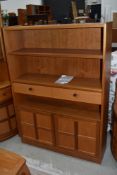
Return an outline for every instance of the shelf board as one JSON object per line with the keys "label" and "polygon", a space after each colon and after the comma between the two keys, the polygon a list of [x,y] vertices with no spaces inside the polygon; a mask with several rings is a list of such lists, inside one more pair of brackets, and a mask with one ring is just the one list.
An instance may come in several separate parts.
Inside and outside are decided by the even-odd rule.
{"label": "shelf board", "polygon": [[1,82],[0,83],[0,89],[6,88],[12,85],[10,83],[9,81],[3,81]]}
{"label": "shelf board", "polygon": [[68,89],[71,89],[84,90],[98,92],[102,92],[101,83],[100,79],[86,78],[80,78],[74,77],[72,81],[66,84],[63,84],[65,85],[55,83],[55,81],[62,75],[56,75],[40,74],[25,74],[15,80],[14,82],[28,84],[34,85],[38,85],[54,87],[60,87]]}
{"label": "shelf board", "polygon": [[[22,109],[20,108],[29,110],[33,111],[32,110],[36,112],[36,113],[40,112],[44,112],[45,114],[45,112],[52,113],[58,115],[64,115],[66,117],[72,117],[76,119],[82,119],[87,120],[87,119],[91,120],[95,120],[100,121],[101,116],[99,110],[100,109],[91,110],[87,109],[83,104],[78,104],[77,106],[70,104],[63,104],[65,105],[58,103],[51,103],[49,100],[48,102],[42,101],[42,102],[37,99],[27,98],[28,99],[23,99],[22,102],[18,103],[17,104],[17,108]],[[30,105],[30,110],[29,108]]]}
{"label": "shelf board", "polygon": [[86,49],[88,50],[80,49],[70,49],[54,48],[23,48],[19,50],[18,50],[8,53],[9,54],[18,55],[22,55],[26,56],[25,55],[29,56],[33,55],[31,56],[52,56],[61,57],[65,56],[70,57],[88,58],[93,58],[102,59],[103,57],[103,55],[101,51],[99,50],[90,50]]}

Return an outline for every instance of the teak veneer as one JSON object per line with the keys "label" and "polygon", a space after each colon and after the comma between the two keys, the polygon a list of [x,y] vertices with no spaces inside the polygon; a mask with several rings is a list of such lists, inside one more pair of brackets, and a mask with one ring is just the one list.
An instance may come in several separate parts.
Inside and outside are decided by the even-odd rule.
{"label": "teak veneer", "polygon": [[[31,144],[81,158],[97,162],[101,162],[105,148],[106,142],[106,133],[108,109],[109,82],[110,72],[111,39],[112,27],[111,23],[97,23],[93,24],[74,24],[31,26],[21,26],[5,27],[4,30],[5,44],[8,64],[12,86],[14,100],[17,116],[18,129],[23,142]],[[70,75],[74,76],[73,80],[69,83],[65,84],[56,84],[55,81],[62,75]]]}

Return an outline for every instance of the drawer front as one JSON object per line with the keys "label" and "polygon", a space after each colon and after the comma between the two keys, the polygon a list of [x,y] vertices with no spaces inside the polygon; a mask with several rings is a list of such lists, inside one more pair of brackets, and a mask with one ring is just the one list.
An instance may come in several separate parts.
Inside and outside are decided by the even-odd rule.
{"label": "drawer front", "polygon": [[5,120],[3,119],[8,119],[8,117],[7,108],[5,107],[1,108],[0,109],[0,121]]}
{"label": "drawer front", "polygon": [[10,129],[8,121],[6,121],[1,123],[0,124],[0,135],[3,134],[7,134],[5,133],[10,132]]}
{"label": "drawer front", "polygon": [[17,128],[16,121],[15,117],[13,118],[11,118],[10,121],[11,122],[11,126],[13,130]]}
{"label": "drawer front", "polygon": [[84,91],[78,90],[63,89],[61,88],[53,88],[53,97],[57,99],[62,99],[74,101],[89,103],[97,104],[101,104],[101,93],[97,92]]}
{"label": "drawer front", "polygon": [[63,133],[70,134],[74,135],[74,120],[72,119],[67,118],[60,116],[56,116],[57,122],[57,131]]}
{"label": "drawer front", "polygon": [[40,113],[36,114],[36,117],[37,127],[42,128],[48,129],[52,129],[52,122],[51,115],[46,113]]}
{"label": "drawer front", "polygon": [[10,115],[10,117],[15,115],[14,105],[12,104],[11,103],[8,107],[9,117]]}
{"label": "drawer front", "polygon": [[47,97],[52,97],[51,88],[49,87],[40,86],[34,85],[22,84],[18,83],[14,83],[13,85],[13,89],[15,93],[19,93],[31,95]]}
{"label": "drawer front", "polygon": [[52,132],[45,129],[38,129],[38,138],[40,143],[51,145],[53,144],[53,139]]}
{"label": "drawer front", "polygon": [[1,103],[8,100],[12,98],[11,88],[9,87],[7,88],[1,89],[0,92],[0,103]]}

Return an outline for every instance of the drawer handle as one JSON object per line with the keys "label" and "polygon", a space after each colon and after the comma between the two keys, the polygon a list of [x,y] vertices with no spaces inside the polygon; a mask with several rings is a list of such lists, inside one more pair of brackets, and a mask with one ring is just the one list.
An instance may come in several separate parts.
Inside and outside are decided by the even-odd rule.
{"label": "drawer handle", "polygon": [[73,96],[76,97],[79,95],[75,93],[74,92]]}
{"label": "drawer handle", "polygon": [[32,91],[34,89],[30,88],[29,87],[29,91]]}

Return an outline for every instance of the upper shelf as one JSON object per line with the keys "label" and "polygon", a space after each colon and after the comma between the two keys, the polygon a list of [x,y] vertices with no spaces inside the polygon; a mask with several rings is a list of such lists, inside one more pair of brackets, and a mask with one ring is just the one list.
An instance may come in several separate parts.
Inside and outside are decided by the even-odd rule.
{"label": "upper shelf", "polygon": [[11,52],[7,53],[9,54],[16,55],[23,55],[32,56],[30,55],[35,56],[54,56],[59,57],[57,56],[62,57],[66,56],[68,57],[72,57],[87,58],[93,58],[102,59],[103,57],[102,52],[99,50],[92,50],[86,49],[88,50],[82,49],[83,50],[79,49],[67,49],[57,48],[59,49],[55,48],[25,48]]}

